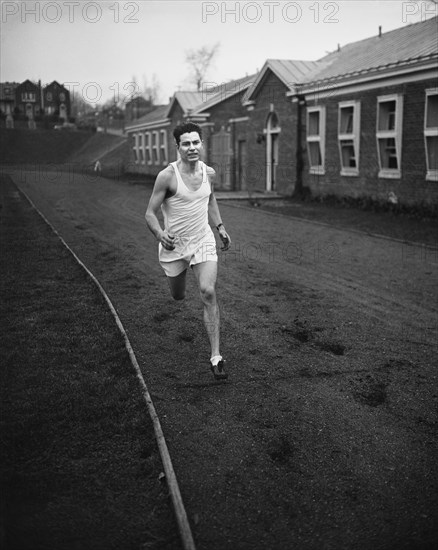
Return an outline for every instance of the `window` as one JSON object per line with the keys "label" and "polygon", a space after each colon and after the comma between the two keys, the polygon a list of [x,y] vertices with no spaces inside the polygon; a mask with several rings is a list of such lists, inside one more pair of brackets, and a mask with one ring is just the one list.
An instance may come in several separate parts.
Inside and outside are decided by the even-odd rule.
{"label": "window", "polygon": [[167,164],[167,134],[165,130],[161,130],[160,133],[160,156],[162,164]]}
{"label": "window", "polygon": [[147,131],[144,135],[145,143],[144,141],[146,163],[149,165],[153,164],[152,163],[152,159],[151,142],[151,133]]}
{"label": "window", "polygon": [[338,139],[340,156],[341,170],[341,175],[348,176],[359,175],[359,154],[360,132],[360,102],[344,102],[339,104],[338,133]]}
{"label": "window", "polygon": [[426,159],[427,171],[426,180],[438,181],[438,88],[426,90],[425,118],[424,127],[424,134],[426,154]]}
{"label": "window", "polygon": [[133,153],[135,164],[138,164],[139,160],[138,149],[138,138],[139,138],[138,134],[134,134],[133,137]]}
{"label": "window", "polygon": [[33,92],[24,92],[20,95],[22,95],[22,101],[25,102],[35,102],[35,93]]}
{"label": "window", "polygon": [[376,134],[379,165],[379,177],[384,178],[401,178],[401,172],[402,126],[403,102],[403,97],[399,95],[385,96],[378,97],[377,110],[377,130]]}
{"label": "window", "polygon": [[153,131],[152,134],[152,149],[153,163],[155,164],[159,164],[159,160],[158,139],[158,131]]}
{"label": "window", "polygon": [[139,153],[139,157],[140,163],[144,165],[145,163],[145,158],[144,139],[144,133],[140,133],[139,136],[139,149],[138,147]]}
{"label": "window", "polygon": [[309,107],[307,111],[307,146],[310,169],[310,173],[317,174],[324,174],[325,160],[325,107]]}

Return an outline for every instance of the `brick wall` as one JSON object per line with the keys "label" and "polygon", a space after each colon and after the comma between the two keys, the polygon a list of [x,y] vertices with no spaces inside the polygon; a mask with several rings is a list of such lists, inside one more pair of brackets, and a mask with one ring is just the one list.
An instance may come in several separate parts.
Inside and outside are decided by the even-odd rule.
{"label": "brick wall", "polygon": [[205,159],[207,164],[212,155],[211,144],[211,136],[223,129],[231,134],[231,155],[227,166],[220,167],[221,169],[230,172],[229,176],[231,188],[234,189],[238,188],[236,178],[237,152],[238,152],[235,129],[237,123],[231,123],[230,119],[240,118],[247,116],[246,108],[243,107],[242,102],[244,90],[224,100],[207,110],[210,115],[207,120],[207,124],[203,130],[203,137],[205,153]]}
{"label": "brick wall", "polygon": [[247,177],[246,186],[250,189],[265,191],[266,187],[266,173],[267,167],[266,140],[259,141],[265,130],[270,111],[271,103],[278,118],[281,129],[278,139],[279,154],[278,159],[277,176],[274,189],[282,194],[288,195],[292,193],[294,185],[296,168],[296,149],[297,107],[285,95],[288,89],[270,70],[255,100],[256,102],[253,110],[247,112],[250,118],[247,125],[246,137],[247,141]]}
{"label": "brick wall", "polygon": [[[304,184],[309,187],[314,195],[334,194],[339,196],[360,197],[369,197],[375,200],[386,201],[390,192],[395,193],[401,204],[438,204],[438,182],[426,181],[426,159],[424,137],[425,89],[436,87],[436,81],[431,80],[414,83],[409,83],[351,94],[333,97],[327,99],[308,101],[307,106],[325,105],[326,109],[326,163],[324,175],[313,175],[309,173],[308,155],[306,150],[303,178]],[[401,94],[403,98],[403,121],[401,167],[401,177],[397,179],[380,178],[376,136],[377,104],[377,96]],[[342,176],[338,144],[338,102],[356,100],[361,102],[359,176]],[[302,145],[306,144],[305,134]],[[305,115],[303,121],[305,126]]]}

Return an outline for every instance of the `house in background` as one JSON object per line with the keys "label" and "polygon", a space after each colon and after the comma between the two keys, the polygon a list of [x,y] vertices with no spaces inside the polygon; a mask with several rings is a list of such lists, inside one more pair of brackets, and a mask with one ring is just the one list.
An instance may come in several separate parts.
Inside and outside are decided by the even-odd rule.
{"label": "house in background", "polygon": [[378,200],[390,200],[406,204],[438,204],[438,17],[384,33],[380,30],[376,36],[346,45],[322,59],[315,70],[302,79],[296,90],[287,94],[288,98],[304,105],[302,123],[305,128],[302,144],[307,153],[302,173],[303,183],[315,195],[334,195],[356,197],[366,196]]}
{"label": "house in background", "polygon": [[8,82],[4,83],[0,83],[0,109],[1,117],[5,119],[6,123],[6,127],[11,128],[14,126],[13,115],[15,104],[15,91],[19,83],[11,82],[13,83]]}
{"label": "house in background", "polygon": [[57,116],[67,122],[71,112],[70,95],[69,90],[67,89],[56,81],[53,81],[52,83],[44,87],[42,98],[42,105],[45,114]]}
{"label": "house in background", "polygon": [[35,117],[41,115],[42,103],[42,92],[40,83],[36,84],[28,79],[17,86],[15,90],[15,104],[14,111],[18,114],[25,115],[30,121],[35,119]]}
{"label": "house in background", "polygon": [[0,83],[0,110],[3,116],[9,115],[9,119],[6,120],[6,126],[10,128],[14,126],[14,119],[28,122],[29,127],[35,128],[35,121],[44,116],[54,117],[57,120],[61,119],[67,122],[70,115],[71,107],[69,90],[56,81],[43,87],[40,80],[37,84],[28,79],[21,83]]}
{"label": "house in background", "polygon": [[151,100],[148,100],[141,96],[137,96],[132,99],[126,102],[125,107],[125,122],[128,124],[141,118],[151,111],[156,109]]}

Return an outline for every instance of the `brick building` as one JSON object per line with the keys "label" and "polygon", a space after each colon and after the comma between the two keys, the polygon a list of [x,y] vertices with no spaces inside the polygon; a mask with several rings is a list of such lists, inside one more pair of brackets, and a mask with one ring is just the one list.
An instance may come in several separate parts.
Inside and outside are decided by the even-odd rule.
{"label": "brick building", "polygon": [[184,121],[196,122],[202,126],[205,156],[204,160],[214,167],[218,174],[217,187],[229,189],[235,188],[237,176],[237,155],[239,151],[236,147],[237,142],[236,125],[246,115],[242,102],[243,96],[254,77],[246,77],[218,86],[206,86],[203,92],[181,91],[175,93],[168,105],[159,107],[126,127],[130,154],[127,165],[127,171],[155,176],[169,163],[177,159],[177,154],[172,133],[174,127]]}
{"label": "brick building", "polygon": [[177,92],[169,103],[126,128],[131,146],[130,168],[134,171],[154,175],[176,157],[171,129],[182,120],[194,120],[203,127],[207,162],[215,167],[219,177],[219,189],[274,191],[284,195],[303,194],[363,197],[406,204],[438,204],[438,17],[384,33],[380,31],[373,37],[346,45],[317,61],[268,60],[257,75],[227,84],[228,88],[212,87],[202,94],[195,92]]}
{"label": "brick building", "polygon": [[316,62],[281,60],[268,60],[244,98],[248,117],[242,132],[246,132],[247,154],[245,181],[247,186],[263,191],[274,190],[284,195],[309,192],[314,195],[363,196],[407,204],[436,204],[438,200],[438,68],[437,17],[385,33],[378,32],[377,36],[346,45]]}
{"label": "brick building", "polygon": [[173,127],[186,119],[193,108],[201,102],[203,95],[199,92],[185,92],[181,91],[175,93],[167,105],[159,106],[155,109],[141,118],[126,125],[125,130],[127,134],[129,154],[125,168],[127,172],[138,173],[155,176],[169,163],[175,160],[177,153],[173,143],[172,131]]}
{"label": "brick building", "polygon": [[203,136],[206,162],[216,170],[216,187],[229,190],[238,190],[245,186],[244,174],[247,161],[247,141],[246,128],[248,119],[242,101],[245,94],[257,76],[253,75],[209,88],[205,86],[203,103],[191,112],[190,119],[200,124],[203,129]]}
{"label": "brick building", "polygon": [[406,204],[438,204],[438,68],[437,17],[385,33],[379,32],[376,36],[344,46],[321,60],[317,69],[305,78],[289,98],[306,104],[304,125],[306,129],[303,144],[307,152],[305,165],[302,173],[303,183],[315,195],[335,194],[339,196],[366,197]]}
{"label": "brick building", "polygon": [[276,60],[267,60],[245,95],[243,102],[247,110],[247,121],[241,128],[242,135],[246,134],[247,161],[243,176],[243,183],[246,188],[264,191],[275,191],[287,195],[292,193],[296,171],[296,151],[298,146],[297,135],[297,105],[287,97],[287,93],[295,93],[297,83],[308,73],[317,67],[317,63],[310,61]]}

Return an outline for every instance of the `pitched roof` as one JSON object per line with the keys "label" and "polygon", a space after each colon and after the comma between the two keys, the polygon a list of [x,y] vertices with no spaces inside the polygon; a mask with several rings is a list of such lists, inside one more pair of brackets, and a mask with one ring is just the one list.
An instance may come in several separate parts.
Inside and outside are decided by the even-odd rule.
{"label": "pitched roof", "polygon": [[317,68],[320,64],[315,61],[293,60],[268,59],[252,84],[245,95],[244,101],[249,101],[255,94],[260,85],[262,85],[269,71],[273,72],[284,84],[290,91],[294,90],[296,84],[304,80],[305,75]]}
{"label": "pitched roof", "polygon": [[210,88],[206,88],[203,94],[203,102],[194,110],[193,114],[205,113],[207,110],[223,101],[228,99],[239,93],[248,89],[256,79],[257,74],[253,74],[239,79],[227,82]]}
{"label": "pitched roof", "polygon": [[162,121],[167,118],[167,113],[169,106],[169,104],[165,105],[161,105],[156,107],[156,108],[145,115],[135,120],[132,120],[129,125],[126,125],[125,130],[139,126],[153,123]]}
{"label": "pitched roof", "polygon": [[44,89],[46,89],[52,86],[65,89],[67,91],[68,91],[63,85],[58,82],[58,81],[55,80],[50,83],[44,86]]}
{"label": "pitched roof", "polygon": [[351,75],[409,62],[414,63],[438,55],[438,17],[430,19],[393,30],[386,33],[348,44],[320,59],[317,67],[302,80],[302,83],[347,77]]}
{"label": "pitched roof", "polygon": [[184,113],[185,114],[192,110],[196,108],[196,106],[202,102],[205,95],[201,92],[195,91],[179,91],[175,93],[168,106],[168,115],[169,115],[176,101],[179,103]]}

